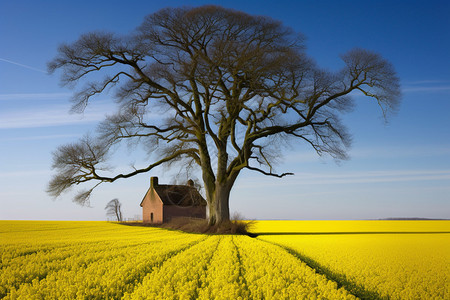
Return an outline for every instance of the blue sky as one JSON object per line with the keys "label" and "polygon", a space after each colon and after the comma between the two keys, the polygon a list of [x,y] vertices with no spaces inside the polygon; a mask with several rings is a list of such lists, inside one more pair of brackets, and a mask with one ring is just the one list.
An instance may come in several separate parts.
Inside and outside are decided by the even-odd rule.
{"label": "blue sky", "polygon": [[[139,204],[149,184],[149,176],[159,176],[161,183],[170,182],[172,172],[161,169],[135,178],[101,186],[91,198],[91,207],[81,207],[71,202],[70,194],[54,201],[44,192],[51,175],[51,154],[59,145],[72,142],[95,128],[105,115],[115,111],[114,103],[107,94],[101,96],[81,115],[69,114],[71,90],[59,86],[59,74],[46,75],[46,63],[55,56],[58,45],[76,40],[80,34],[95,30],[105,30],[126,34],[139,26],[145,16],[167,6],[217,4],[254,14],[271,16],[305,35],[308,54],[323,68],[337,71],[342,65],[338,56],[355,47],[362,47],[379,53],[393,63],[402,83],[403,99],[399,112],[385,124],[376,105],[363,98],[356,98],[358,104],[354,111],[343,117],[355,141],[349,153],[352,159],[336,164],[332,159],[318,156],[304,144],[293,144],[277,167],[279,172],[294,172],[295,176],[278,179],[265,177],[256,173],[244,172],[238,180],[231,195],[231,210],[251,219],[367,219],[390,217],[450,218],[450,1],[175,1],[0,1],[0,219],[97,220],[105,219],[104,207],[109,200],[117,197],[122,202],[125,218],[141,214]],[[121,168],[143,159],[125,151],[114,163]]]}

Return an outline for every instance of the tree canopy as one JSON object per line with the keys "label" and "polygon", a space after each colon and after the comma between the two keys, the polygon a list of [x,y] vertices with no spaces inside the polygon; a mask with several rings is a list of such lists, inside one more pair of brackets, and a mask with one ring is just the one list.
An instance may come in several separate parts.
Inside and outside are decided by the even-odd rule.
{"label": "tree canopy", "polygon": [[[327,154],[337,159],[345,159],[351,139],[339,116],[353,107],[351,93],[358,92],[377,103],[385,116],[397,108],[400,98],[399,80],[391,64],[380,55],[364,49],[354,49],[341,56],[345,66],[339,72],[333,72],[322,69],[306,54],[303,36],[280,22],[264,16],[254,16],[238,11],[215,6],[203,6],[194,8],[166,8],[147,16],[141,26],[129,35],[123,36],[107,32],[93,32],[85,34],[73,43],[60,46],[58,54],[48,65],[50,73],[62,68],[62,83],[69,86],[81,86],[73,96],[73,110],[82,111],[96,95],[113,91],[118,103],[118,113],[109,116],[99,125],[97,137],[86,136],[76,143],[61,146],[55,151],[53,166],[57,172],[49,184],[48,192],[55,197],[80,183],[95,182],[93,186],[80,192],[73,200],[84,205],[97,185],[151,171],[161,165],[183,162],[188,167],[199,166],[209,207],[210,225],[229,220],[229,195],[238,175],[245,169],[276,177],[283,177],[292,173],[276,173],[273,167],[275,159],[279,155],[277,147],[287,140],[303,142],[309,145],[320,155]],[[121,173],[112,174],[105,169],[111,147],[122,142],[144,146],[153,159],[145,166]]]}

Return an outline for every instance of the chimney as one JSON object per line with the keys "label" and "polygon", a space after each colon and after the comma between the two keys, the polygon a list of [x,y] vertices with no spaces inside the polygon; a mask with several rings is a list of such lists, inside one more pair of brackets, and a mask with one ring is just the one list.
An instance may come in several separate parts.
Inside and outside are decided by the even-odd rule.
{"label": "chimney", "polygon": [[158,186],[158,177],[151,177],[150,180],[150,188],[154,188],[154,187]]}

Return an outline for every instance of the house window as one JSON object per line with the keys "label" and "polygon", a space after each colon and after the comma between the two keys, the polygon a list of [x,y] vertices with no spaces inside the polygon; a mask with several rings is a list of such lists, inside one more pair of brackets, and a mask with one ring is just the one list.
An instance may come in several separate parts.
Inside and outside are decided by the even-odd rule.
{"label": "house window", "polygon": [[150,215],[150,218],[152,224],[153,222],[153,211]]}

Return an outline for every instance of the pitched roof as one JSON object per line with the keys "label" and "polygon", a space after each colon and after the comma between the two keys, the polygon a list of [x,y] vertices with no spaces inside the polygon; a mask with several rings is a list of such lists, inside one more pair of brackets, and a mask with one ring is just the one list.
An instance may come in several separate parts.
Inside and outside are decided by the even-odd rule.
{"label": "pitched roof", "polygon": [[[207,204],[206,200],[202,197],[196,188],[191,186],[185,185],[158,185],[154,187],[156,192],[162,201],[164,205],[174,205],[186,207],[193,206],[206,206]],[[146,194],[146,196],[149,191],[153,188],[150,188]],[[143,204],[144,198],[141,203],[141,207]]]}

